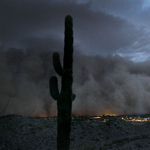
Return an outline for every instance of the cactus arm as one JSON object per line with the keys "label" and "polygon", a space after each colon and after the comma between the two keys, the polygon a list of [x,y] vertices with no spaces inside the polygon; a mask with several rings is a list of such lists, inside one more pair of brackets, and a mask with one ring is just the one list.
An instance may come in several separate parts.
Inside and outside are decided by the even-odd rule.
{"label": "cactus arm", "polygon": [[72,94],[72,102],[76,97],[76,95],[74,94]]}
{"label": "cactus arm", "polygon": [[53,55],[53,64],[54,68],[58,75],[62,76],[63,72],[63,71],[60,61],[60,56],[58,52],[54,52]]}
{"label": "cactus arm", "polygon": [[49,81],[50,88],[48,89],[50,89],[50,93],[52,97],[54,100],[58,100],[59,94],[58,86],[58,82],[57,77],[53,76],[52,76]]}

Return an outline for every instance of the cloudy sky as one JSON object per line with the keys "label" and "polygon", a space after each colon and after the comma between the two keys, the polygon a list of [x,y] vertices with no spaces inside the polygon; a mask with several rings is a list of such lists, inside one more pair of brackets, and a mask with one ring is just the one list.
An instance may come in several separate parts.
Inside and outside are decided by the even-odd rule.
{"label": "cloudy sky", "polygon": [[[42,114],[49,115],[57,115],[57,107],[56,102],[49,96],[49,87],[48,83],[49,77],[56,74],[53,68],[52,61],[52,53],[56,51],[60,52],[62,61],[63,57],[64,33],[64,17],[69,14],[73,17],[74,45],[74,76],[73,91],[77,96],[73,104],[73,114],[78,115],[99,115],[104,113],[129,114],[150,113],[150,50],[150,4],[149,0],[60,0],[0,0],[0,98],[0,114],[6,114],[13,113],[25,115],[38,115]],[[60,87],[60,77],[57,76],[59,80]],[[7,107],[2,113],[6,105]]]}
{"label": "cloudy sky", "polygon": [[62,47],[63,42],[64,17],[68,14],[72,15],[74,22],[74,46],[76,47],[76,51],[78,51],[87,55],[95,55],[99,54],[105,56],[109,54],[113,55],[117,54],[130,60],[137,62],[145,61],[150,59],[149,47],[150,35],[150,23],[149,19],[150,15],[150,4],[149,0],[89,0],[72,0],[70,1],[64,0],[6,0],[0,0],[0,43],[3,48],[7,49],[8,47],[12,47],[24,49],[28,47],[35,46],[44,46],[50,48],[58,49]]}

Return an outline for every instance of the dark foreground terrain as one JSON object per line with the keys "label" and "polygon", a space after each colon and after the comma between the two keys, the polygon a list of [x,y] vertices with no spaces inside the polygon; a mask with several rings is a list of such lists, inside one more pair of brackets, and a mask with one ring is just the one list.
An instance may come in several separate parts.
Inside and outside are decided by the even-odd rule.
{"label": "dark foreground terrain", "polygon": [[[136,123],[137,122],[128,122],[124,120],[119,117],[108,117],[102,116],[101,118],[87,117],[73,117],[72,122],[72,129],[71,136],[70,140],[71,140],[70,150],[101,150],[99,149],[106,150],[150,150],[150,122],[148,121]],[[38,117],[23,117],[19,115],[9,115],[5,116],[0,116],[0,150],[56,150],[57,123],[57,117],[44,117],[46,118]]]}

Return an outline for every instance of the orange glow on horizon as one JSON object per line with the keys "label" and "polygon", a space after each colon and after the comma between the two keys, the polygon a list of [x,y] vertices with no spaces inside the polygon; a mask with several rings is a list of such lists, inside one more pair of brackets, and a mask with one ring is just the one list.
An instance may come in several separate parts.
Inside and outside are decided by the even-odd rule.
{"label": "orange glow on horizon", "polygon": [[[119,116],[119,114],[109,114],[95,115],[85,115],[79,114],[81,115],[74,115],[76,114],[72,115],[72,117],[81,117],[88,116],[91,117],[89,116],[96,118],[94,119],[98,118],[101,118],[101,116]],[[50,115],[52,116],[43,115],[45,114],[41,115],[37,115],[33,117],[56,117],[58,116]]]}

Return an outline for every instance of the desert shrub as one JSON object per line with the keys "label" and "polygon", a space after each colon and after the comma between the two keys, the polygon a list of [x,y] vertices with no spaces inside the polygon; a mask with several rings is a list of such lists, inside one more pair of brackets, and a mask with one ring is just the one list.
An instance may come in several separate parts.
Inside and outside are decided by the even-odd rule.
{"label": "desert shrub", "polygon": [[117,139],[115,141],[114,139],[113,144],[121,145],[131,140],[128,139],[130,138],[125,137],[127,138]]}
{"label": "desert shrub", "polygon": [[84,135],[80,135],[80,139],[84,139],[85,136]]}
{"label": "desert shrub", "polygon": [[70,140],[73,141],[76,139],[73,137],[71,137]]}
{"label": "desert shrub", "polygon": [[142,138],[138,135],[136,136],[131,139],[132,141],[141,139]]}
{"label": "desert shrub", "polygon": [[149,139],[149,135],[145,134],[143,134],[142,137],[142,139]]}
{"label": "desert shrub", "polygon": [[99,138],[93,138],[90,140],[95,141],[99,141]]}
{"label": "desert shrub", "polygon": [[137,142],[136,147],[141,148],[143,148],[142,144],[138,143]]}
{"label": "desert shrub", "polygon": [[39,126],[38,125],[37,129],[42,130],[44,128]]}
{"label": "desert shrub", "polygon": [[30,133],[32,134],[36,134],[36,128],[32,127],[31,129],[30,127]]}
{"label": "desert shrub", "polygon": [[29,126],[33,126],[33,124],[31,123],[29,123]]}
{"label": "desert shrub", "polygon": [[84,144],[80,145],[82,144],[78,145],[77,146],[76,150],[98,150],[100,149],[96,149],[95,145],[92,143],[86,143]]}

